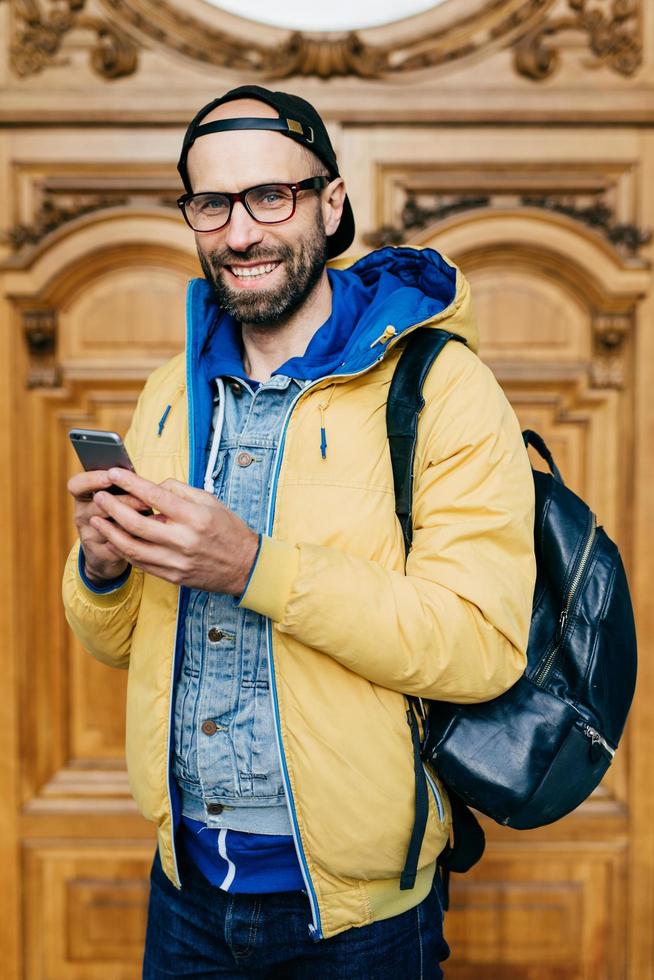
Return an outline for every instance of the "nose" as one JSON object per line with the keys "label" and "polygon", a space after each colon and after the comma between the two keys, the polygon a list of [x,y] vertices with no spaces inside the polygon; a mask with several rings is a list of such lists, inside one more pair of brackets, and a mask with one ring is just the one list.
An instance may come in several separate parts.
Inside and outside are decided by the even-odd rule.
{"label": "nose", "polygon": [[225,244],[235,252],[245,252],[248,248],[262,240],[264,232],[263,226],[254,220],[241,202],[237,200],[234,204],[230,220],[226,228]]}

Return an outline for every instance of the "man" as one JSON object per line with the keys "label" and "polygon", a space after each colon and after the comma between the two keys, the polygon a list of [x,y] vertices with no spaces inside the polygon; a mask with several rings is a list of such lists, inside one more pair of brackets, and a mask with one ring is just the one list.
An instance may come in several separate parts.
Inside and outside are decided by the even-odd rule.
{"label": "man", "polygon": [[[105,663],[128,668],[127,755],[131,787],[143,813],[158,824],[158,853],[154,862],[143,977],[434,978],[446,955],[434,862],[449,838],[449,804],[433,773],[428,823],[416,869],[406,859],[415,816],[413,751],[404,695],[468,702],[492,698],[512,685],[524,668],[534,578],[532,477],[515,416],[492,375],[473,354],[477,341],[467,283],[457,269],[432,250],[384,248],[354,263],[325,264],[353,242],[354,220],[329,137],[315,109],[298,97],[248,85],[202,108],[188,128],[178,168],[187,190],[179,203],[194,234],[205,277],[189,285],[187,351],[153,373],[142,393],[126,443],[139,476],[123,470],[78,474],[70,480],[81,544],[72,551],[63,582],[68,620],[88,650]],[[394,501],[384,404],[404,335],[419,323],[448,328],[468,341],[447,345],[427,379],[415,459],[413,547],[406,563]],[[122,498],[105,492],[113,482],[127,492]]]}

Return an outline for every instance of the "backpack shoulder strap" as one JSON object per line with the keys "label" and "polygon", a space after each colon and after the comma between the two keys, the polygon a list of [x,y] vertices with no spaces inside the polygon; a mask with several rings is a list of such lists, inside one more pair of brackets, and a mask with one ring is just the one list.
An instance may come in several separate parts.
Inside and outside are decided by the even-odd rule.
{"label": "backpack shoulder strap", "polygon": [[402,528],[407,556],[412,542],[412,500],[414,459],[419,415],[424,405],[422,391],[425,380],[435,360],[450,340],[456,340],[465,344],[465,339],[449,331],[420,327],[411,334],[396,366],[388,395],[386,413],[387,432],[389,441],[395,490],[396,512]]}
{"label": "backpack shoulder strap", "polygon": [[[386,417],[395,491],[396,512],[402,528],[407,556],[412,543],[412,504],[415,450],[419,415],[424,405],[422,391],[425,380],[434,362],[449,341],[454,340],[465,343],[464,338],[451,332],[419,327],[410,336],[397,364],[388,394]],[[449,790],[453,823],[453,838],[439,859],[444,880],[446,908],[449,903],[447,885],[450,871],[465,871],[480,859],[484,849],[484,833],[472,812]],[[412,733],[415,779],[416,816],[400,885],[400,889],[411,888],[415,881],[418,858],[427,820],[428,798],[414,711],[416,698],[407,697],[409,704],[407,714]]]}

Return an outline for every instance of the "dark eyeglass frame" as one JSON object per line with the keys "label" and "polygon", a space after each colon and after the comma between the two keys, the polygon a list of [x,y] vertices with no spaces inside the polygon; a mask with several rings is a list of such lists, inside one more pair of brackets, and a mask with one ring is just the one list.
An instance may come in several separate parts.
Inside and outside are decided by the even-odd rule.
{"label": "dark eyeglass frame", "polygon": [[[177,199],[177,204],[181,211],[187,224],[194,232],[202,234],[214,232],[223,228],[229,223],[235,202],[240,202],[248,213],[257,223],[266,224],[274,224],[286,222],[294,216],[296,210],[298,192],[305,190],[321,190],[330,183],[332,179],[325,176],[308,177],[298,182],[292,182],[272,181],[250,187],[238,192],[217,192],[187,193]],[[251,192],[268,186],[281,187],[291,190],[292,196],[292,212],[283,218],[267,221],[256,217],[247,202],[247,195]],[[187,204],[194,198],[203,197],[213,193],[229,200],[229,210],[226,220],[221,224],[213,228],[197,229],[193,227],[186,210]]]}

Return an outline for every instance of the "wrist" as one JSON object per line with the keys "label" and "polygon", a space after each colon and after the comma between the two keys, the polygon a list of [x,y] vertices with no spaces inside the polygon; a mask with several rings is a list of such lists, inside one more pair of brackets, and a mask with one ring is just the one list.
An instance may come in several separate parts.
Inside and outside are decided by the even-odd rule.
{"label": "wrist", "polygon": [[106,567],[98,568],[90,564],[83,548],[80,548],[79,563],[79,567],[80,573],[85,581],[98,588],[102,588],[108,584],[113,582],[123,576],[130,564],[125,560],[119,560],[111,565],[110,569]]}
{"label": "wrist", "polygon": [[86,563],[85,568],[85,576],[92,584],[101,587],[121,576],[127,567],[127,563],[125,561],[120,568],[119,566],[107,574],[99,574],[93,570]]}
{"label": "wrist", "polygon": [[261,535],[251,531],[244,544],[240,573],[236,582],[232,593],[236,599],[240,599],[244,593],[250,580],[259,553],[261,542]]}

